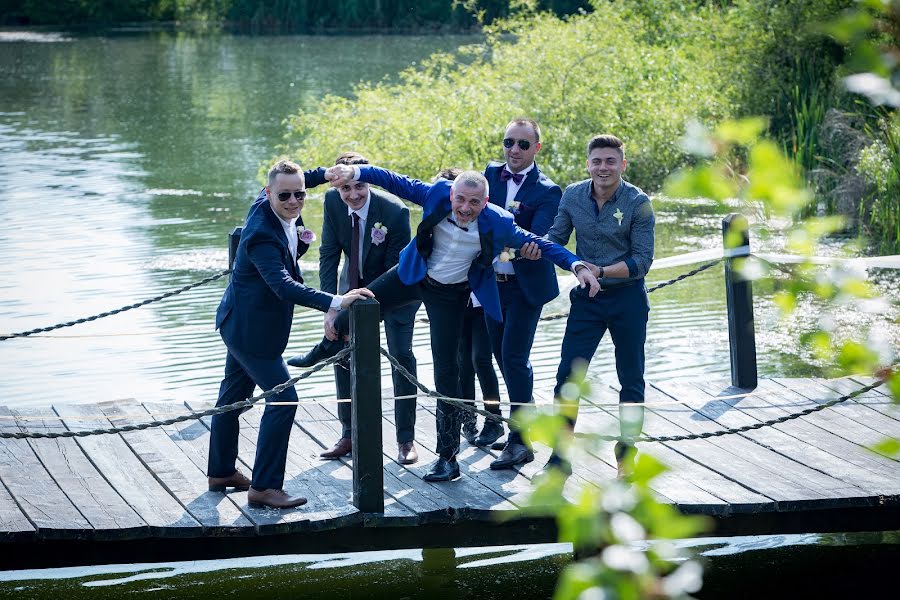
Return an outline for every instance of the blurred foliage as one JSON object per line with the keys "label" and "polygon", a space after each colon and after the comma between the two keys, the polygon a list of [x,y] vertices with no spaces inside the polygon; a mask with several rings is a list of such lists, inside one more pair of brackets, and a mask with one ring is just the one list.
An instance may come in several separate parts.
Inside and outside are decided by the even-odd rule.
{"label": "blurred foliage", "polygon": [[590,8],[590,3],[585,0],[270,0],[0,0],[0,24],[34,25],[49,24],[81,25],[149,21],[164,21],[226,23],[233,27],[256,31],[278,31],[283,32],[323,30],[448,28],[455,30],[467,30],[519,12],[540,10],[565,15]]}

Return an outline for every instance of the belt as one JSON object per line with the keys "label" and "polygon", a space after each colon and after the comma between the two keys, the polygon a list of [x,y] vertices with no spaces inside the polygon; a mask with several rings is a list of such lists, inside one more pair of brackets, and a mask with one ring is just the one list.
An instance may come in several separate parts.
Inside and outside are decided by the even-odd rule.
{"label": "belt", "polygon": [[601,286],[600,292],[610,292],[626,288],[631,287],[639,283],[643,283],[643,278],[639,279],[635,279],[625,283],[605,286]]}
{"label": "belt", "polygon": [[462,281],[464,282],[446,284],[438,281],[428,275],[426,275],[423,283],[436,288],[443,289],[460,289],[469,287],[468,281]]}
{"label": "belt", "polygon": [[515,274],[499,273],[495,273],[495,278],[497,282],[506,282],[513,281],[517,278]]}

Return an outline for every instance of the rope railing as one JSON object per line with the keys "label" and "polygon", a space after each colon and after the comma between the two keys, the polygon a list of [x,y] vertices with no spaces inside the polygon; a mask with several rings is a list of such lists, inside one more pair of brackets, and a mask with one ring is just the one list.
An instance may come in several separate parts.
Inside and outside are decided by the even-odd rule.
{"label": "rope railing", "polygon": [[[831,407],[859,396],[880,386],[883,382],[878,380],[843,396],[794,413],[745,426],[707,432],[668,436],[617,436],[601,434],[576,432],[574,436],[604,441],[645,442],[671,442],[703,439],[746,432],[787,422]],[[488,419],[496,422],[511,423],[510,418],[485,411],[474,406],[472,400],[448,397],[430,389],[422,383],[382,346],[380,352],[402,376],[429,396],[446,402],[471,413],[481,415]],[[529,402],[528,406],[535,406]]]}
{"label": "rope railing", "polygon": [[251,407],[258,402],[281,392],[329,365],[333,364],[343,359],[350,354],[353,346],[348,346],[332,357],[324,360],[297,376],[290,379],[257,396],[226,405],[205,410],[187,413],[173,418],[126,425],[115,427],[87,430],[55,432],[0,432],[0,439],[46,439],[76,437],[82,437],[138,431],[156,427],[165,426]]}
{"label": "rope railing", "polygon": [[144,306],[176,295],[219,279],[232,272],[230,268],[193,283],[184,286],[178,289],[167,292],[145,300],[87,317],[59,323],[51,326],[37,328],[26,331],[8,334],[0,334],[0,341],[29,336],[35,334],[47,332],[88,322]]}

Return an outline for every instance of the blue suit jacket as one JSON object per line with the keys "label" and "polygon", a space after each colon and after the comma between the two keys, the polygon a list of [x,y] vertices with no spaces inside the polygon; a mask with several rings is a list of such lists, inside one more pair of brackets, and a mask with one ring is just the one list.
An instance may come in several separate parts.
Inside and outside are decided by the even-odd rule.
{"label": "blue suit jacket", "polygon": [[[286,347],[291,328],[294,304],[327,311],[332,299],[332,295],[304,286],[297,263],[291,257],[283,227],[264,196],[252,203],[242,232],[230,280],[216,313],[216,326],[227,346],[239,348],[245,353],[262,358],[280,358]],[[304,245],[300,243],[297,250],[299,255]]]}
{"label": "blue suit jacket", "polygon": [[[558,210],[562,193],[561,188],[541,172],[536,163],[533,168],[527,175],[516,195],[515,200],[520,203],[518,212],[514,214],[515,222],[518,226],[539,236],[545,236],[552,225]],[[544,258],[536,261],[520,258],[514,260],[512,264],[525,300],[533,306],[542,306],[559,295],[559,288],[553,263]],[[500,175],[506,163],[492,162],[485,169],[484,174],[489,184],[489,199],[492,204],[505,208],[507,200],[507,182],[501,180]]]}
{"label": "blue suit jacket", "polygon": [[[535,235],[517,226],[511,213],[489,202],[478,218],[478,222],[482,251],[472,264],[468,273],[469,284],[487,314],[496,321],[502,321],[498,291],[492,265],[493,261],[506,247],[519,248],[527,242],[537,242],[544,256],[567,271],[578,258],[563,247]],[[417,230],[416,236],[401,253],[397,272],[405,285],[413,285],[423,280],[427,273],[427,260],[432,248],[433,228],[450,214],[451,206],[450,201],[452,182],[441,178],[433,184],[426,183],[376,167],[363,165],[359,167],[361,181],[379,186],[399,197],[413,202],[423,207],[423,218]]]}

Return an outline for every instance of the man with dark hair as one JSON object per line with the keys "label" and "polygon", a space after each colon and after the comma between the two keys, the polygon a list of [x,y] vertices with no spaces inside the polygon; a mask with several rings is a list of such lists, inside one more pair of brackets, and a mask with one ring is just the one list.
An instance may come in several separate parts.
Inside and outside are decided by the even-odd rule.
{"label": "man with dark hair", "polygon": [[[563,194],[558,213],[546,238],[562,245],[567,243],[574,229],[576,237],[576,253],[597,267],[594,273],[601,282],[601,292],[590,298],[576,287],[570,292],[571,306],[563,341],[554,394],[558,401],[567,402],[562,390],[576,367],[587,368],[605,332],[609,330],[615,349],[616,368],[620,385],[620,420],[623,436],[634,437],[640,433],[643,419],[644,381],[646,327],[650,308],[644,278],[653,261],[655,219],[650,199],[642,190],[621,178],[627,165],[623,141],[614,135],[599,135],[589,141],[586,165],[590,178],[569,186]],[[615,451],[621,468],[626,455],[633,456],[633,449],[619,441]],[[547,466],[569,470],[568,464],[554,452]],[[573,428],[577,414],[577,397],[575,406],[565,407],[570,424]]]}
{"label": "man with dark hair", "polygon": [[[482,173],[471,171],[460,173],[453,182],[441,178],[430,184],[372,166],[354,166],[336,165],[326,175],[336,187],[358,181],[374,184],[423,207],[423,217],[415,237],[401,253],[398,265],[369,285],[384,310],[420,299],[424,302],[430,323],[435,386],[439,393],[449,398],[460,398],[458,353],[462,317],[470,292],[474,292],[485,312],[495,319],[502,320],[496,279],[491,264],[506,247],[520,247],[532,241],[556,264],[575,273],[581,285],[591,287],[590,296],[596,291],[597,283],[590,269],[564,248],[536,236],[516,226],[510,213],[487,202],[488,184]],[[448,481],[460,476],[456,458],[460,442],[460,409],[449,401],[437,400],[437,458],[424,477],[427,481]],[[304,357],[303,364],[312,364],[338,351],[338,344],[325,339]],[[334,322],[340,338],[348,331],[347,318],[342,315]]]}
{"label": "man with dark hair", "polygon": [[[547,259],[528,260],[522,257],[493,264],[499,292],[502,321],[487,317],[486,321],[495,357],[505,380],[511,404],[510,415],[533,400],[533,371],[530,361],[530,354],[543,305],[558,296],[559,290],[554,265]],[[561,195],[561,188],[541,172],[534,159],[541,148],[540,126],[532,119],[518,118],[507,124],[503,140],[504,163],[491,162],[484,171],[490,187],[490,201],[512,213],[518,226],[539,236],[546,235],[557,213]],[[511,429],[501,455],[490,465],[492,469],[508,469],[517,464],[531,462],[534,456],[532,450],[526,446],[519,431]],[[503,434],[502,424],[487,420],[476,445],[489,445]]]}
{"label": "man with dark hair", "polygon": [[[353,289],[343,295],[333,295],[305,286],[297,264],[297,255],[305,245],[298,223],[306,195],[305,181],[299,166],[289,161],[279,161],[269,170],[265,196],[252,204],[242,231],[230,279],[216,314],[216,325],[227,348],[225,375],[220,387],[217,407],[232,404],[250,397],[255,387],[269,390],[291,378],[281,356],[287,344],[295,304],[334,314],[360,298],[373,296],[368,290]],[[292,508],[306,503],[306,498],[289,496],[283,489],[288,443],[296,405],[270,405],[266,406],[260,423],[252,482],[236,468],[240,410],[212,416],[208,465],[208,484],[211,491],[224,491],[227,487],[248,491],[249,505],[277,508]],[[296,402],[298,397],[293,386],[274,396],[273,401]]]}
{"label": "man with dark hair", "polygon": [[[320,288],[329,293],[364,287],[398,263],[400,252],[410,240],[409,211],[402,202],[382,192],[370,189],[367,183],[356,181],[327,191],[324,200],[324,216],[319,254]],[[412,464],[418,460],[414,439],[417,388],[395,369],[392,373],[395,397],[395,422],[398,447],[397,461],[401,464]],[[416,360],[412,350],[412,341],[415,316],[420,304],[416,302],[384,312],[385,330],[389,351],[411,374],[416,374]],[[332,448],[319,456],[328,459],[335,459],[351,454],[351,405],[345,401],[338,405],[338,413],[342,428],[342,435]],[[342,365],[334,365],[337,398],[345,399],[351,397],[351,383],[348,369]],[[363,155],[348,151],[337,158],[335,165],[365,165],[369,162]],[[288,365],[294,366],[303,357],[298,356],[287,360]],[[332,323],[326,319],[325,327],[336,337]],[[338,282],[338,265],[342,253],[344,260]]]}

